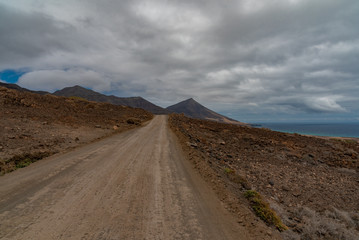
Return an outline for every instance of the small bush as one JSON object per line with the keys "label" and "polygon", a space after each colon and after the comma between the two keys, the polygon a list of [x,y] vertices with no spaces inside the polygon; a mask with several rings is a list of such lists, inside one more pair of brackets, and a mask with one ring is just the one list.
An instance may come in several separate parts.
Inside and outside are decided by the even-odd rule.
{"label": "small bush", "polygon": [[279,231],[284,231],[288,229],[288,227],[282,223],[281,219],[280,219],[272,209],[270,209],[269,205],[262,197],[259,193],[253,190],[247,190],[244,195],[250,202],[250,204],[256,215],[259,217],[268,224],[270,225],[274,225]]}
{"label": "small bush", "polygon": [[353,145],[359,144],[358,143],[358,142],[352,139],[344,139],[343,141],[348,144]]}
{"label": "small bush", "polygon": [[6,173],[11,172],[19,168],[23,168],[28,166],[28,165],[49,156],[53,154],[52,152],[38,152],[34,153],[27,153],[13,156],[5,161],[0,161],[0,171],[2,175]]}
{"label": "small bush", "polygon": [[236,171],[230,168],[224,168],[224,172],[230,181],[234,183],[239,184],[241,185],[243,189],[248,190],[252,189],[248,181],[243,177],[236,173]]}
{"label": "small bush", "polygon": [[131,118],[126,121],[128,123],[126,124],[137,125],[141,125],[141,121],[139,119]]}
{"label": "small bush", "polygon": [[224,172],[227,174],[232,174],[236,172],[232,169],[230,168],[224,168]]}
{"label": "small bush", "polygon": [[302,223],[296,232],[300,235],[301,239],[336,239],[357,240],[359,235],[359,214],[355,212],[348,212],[334,208],[326,210],[325,212],[318,212],[314,210],[307,207],[296,209],[294,213],[301,223]]}

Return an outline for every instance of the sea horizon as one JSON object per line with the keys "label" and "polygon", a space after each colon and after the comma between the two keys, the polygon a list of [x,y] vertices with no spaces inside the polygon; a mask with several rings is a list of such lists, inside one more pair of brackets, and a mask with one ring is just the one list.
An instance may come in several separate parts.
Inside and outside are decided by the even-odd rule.
{"label": "sea horizon", "polygon": [[276,122],[265,123],[256,123],[253,125],[261,125],[256,127],[264,128],[268,128],[274,131],[289,133],[295,133],[304,135],[308,135],[330,137],[342,137],[355,138],[359,138],[359,122],[353,122],[321,123],[317,123],[319,122],[311,123],[307,122],[303,123],[298,123],[290,122],[292,123]]}

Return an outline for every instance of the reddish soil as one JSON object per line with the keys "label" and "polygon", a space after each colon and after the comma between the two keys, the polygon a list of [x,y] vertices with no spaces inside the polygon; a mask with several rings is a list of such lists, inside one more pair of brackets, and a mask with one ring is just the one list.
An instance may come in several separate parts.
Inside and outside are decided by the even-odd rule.
{"label": "reddish soil", "polygon": [[[259,192],[269,203],[290,229],[281,233],[283,239],[359,239],[359,145],[356,140],[344,139],[327,139],[275,132],[267,129],[261,129],[188,118],[182,115],[172,114],[169,119],[170,125],[181,141],[182,146],[188,157],[196,165],[198,170],[217,192],[232,212],[238,215],[238,219],[244,225],[249,225],[254,223],[246,223],[246,218],[237,209],[244,205],[251,209],[242,194],[247,190],[253,189]],[[234,172],[237,178],[233,178],[228,172]],[[241,181],[233,181],[233,179],[241,179]]]}
{"label": "reddish soil", "polygon": [[86,101],[79,99],[60,97],[49,95],[41,95],[33,93],[18,91],[0,87],[0,174],[17,169],[14,157],[21,158],[37,159],[78,146],[112,134],[139,126],[141,123],[152,119],[153,115],[145,110],[109,104]]}

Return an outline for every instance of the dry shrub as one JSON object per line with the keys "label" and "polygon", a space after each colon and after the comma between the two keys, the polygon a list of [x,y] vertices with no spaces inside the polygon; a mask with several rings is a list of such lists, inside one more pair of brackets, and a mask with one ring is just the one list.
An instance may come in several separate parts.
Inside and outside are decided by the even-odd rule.
{"label": "dry shrub", "polygon": [[250,202],[250,204],[256,215],[259,217],[268,224],[270,225],[274,225],[279,231],[284,231],[288,229],[288,227],[282,223],[281,219],[280,219],[277,215],[269,206],[269,205],[262,197],[259,193],[253,190],[249,190],[245,192],[245,196]]}
{"label": "dry shrub", "polygon": [[[306,207],[302,207],[294,211],[295,217],[299,223],[295,227],[290,230],[283,233],[283,238],[287,240],[295,240],[299,239],[306,240],[312,239],[339,240],[359,240],[359,214],[357,213],[344,211],[333,208],[322,213],[320,213]],[[291,226],[290,220],[286,219],[284,222]]]}

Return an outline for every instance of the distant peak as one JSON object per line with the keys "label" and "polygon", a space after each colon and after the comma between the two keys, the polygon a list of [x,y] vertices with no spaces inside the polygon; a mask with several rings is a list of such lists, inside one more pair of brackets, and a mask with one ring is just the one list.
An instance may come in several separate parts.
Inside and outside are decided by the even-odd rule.
{"label": "distant peak", "polygon": [[185,102],[197,102],[192,98],[190,98],[184,101]]}
{"label": "distant peak", "polygon": [[79,85],[75,85],[75,86],[69,88],[76,88],[85,89],[85,88]]}

